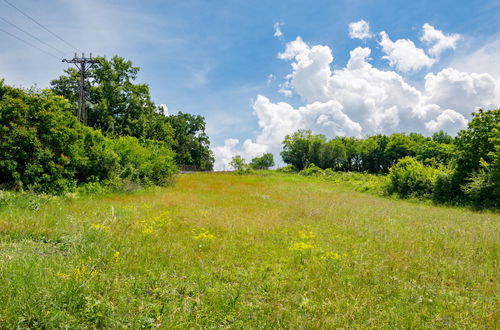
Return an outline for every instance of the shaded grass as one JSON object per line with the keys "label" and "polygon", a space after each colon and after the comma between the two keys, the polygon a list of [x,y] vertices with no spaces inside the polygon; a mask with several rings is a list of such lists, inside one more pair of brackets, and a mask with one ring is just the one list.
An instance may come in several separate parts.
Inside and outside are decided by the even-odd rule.
{"label": "shaded grass", "polygon": [[438,327],[493,327],[497,325],[498,284],[497,280],[498,214],[435,206],[388,199],[354,191],[358,186],[349,185],[349,180],[327,181],[317,178],[263,172],[264,175],[239,176],[230,174],[210,173],[181,175],[175,187],[128,194],[116,194],[70,198],[51,198],[33,207],[26,201],[6,205],[0,211],[0,327],[67,327],[74,328],[99,327],[256,327],[260,328],[405,327],[431,328]]}

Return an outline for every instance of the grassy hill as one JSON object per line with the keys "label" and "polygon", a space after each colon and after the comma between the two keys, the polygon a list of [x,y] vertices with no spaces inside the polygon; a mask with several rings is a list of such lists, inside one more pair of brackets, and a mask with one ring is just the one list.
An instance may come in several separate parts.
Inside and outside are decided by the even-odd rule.
{"label": "grassy hill", "polygon": [[355,191],[348,183],[323,181],[317,178],[270,173],[263,175],[238,176],[233,174],[208,173],[181,175],[175,187],[128,194],[55,197],[24,197],[8,202],[9,196],[3,193],[0,204],[0,253],[0,328],[11,328],[19,326],[84,328],[89,327],[155,327],[172,328],[203,327],[304,328],[360,327],[423,328],[445,327],[462,328],[498,326],[498,277],[499,215],[494,213],[477,213],[466,209],[439,207],[426,204],[384,198]]}

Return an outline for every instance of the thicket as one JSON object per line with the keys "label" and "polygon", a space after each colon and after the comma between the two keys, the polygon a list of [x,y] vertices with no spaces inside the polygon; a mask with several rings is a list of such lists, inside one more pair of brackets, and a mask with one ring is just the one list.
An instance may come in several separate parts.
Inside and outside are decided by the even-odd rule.
{"label": "thicket", "polygon": [[31,89],[25,90],[8,86],[0,80],[0,188],[53,193],[58,194],[74,190],[78,186],[90,190],[93,184],[101,184],[119,186],[127,183],[164,185],[169,182],[176,171],[174,160],[174,153],[166,142],[144,139],[127,136],[105,136],[98,130],[84,126],[78,121],[74,113],[74,105],[63,97],[55,95],[52,91]]}
{"label": "thicket", "polygon": [[314,135],[311,131],[301,130],[287,136],[283,142],[282,158],[288,165],[283,171],[298,171],[302,175],[326,176],[333,171],[349,171],[388,174],[388,179],[385,188],[388,193],[394,193],[401,197],[421,197],[430,198],[437,202],[457,204],[468,204],[480,208],[500,208],[500,109],[487,111],[480,110],[473,114],[473,118],[466,129],[459,132],[455,139],[442,131],[428,137],[415,133],[406,134],[398,133],[388,136],[380,134],[363,139],[348,137],[337,137],[329,140],[323,135]]}

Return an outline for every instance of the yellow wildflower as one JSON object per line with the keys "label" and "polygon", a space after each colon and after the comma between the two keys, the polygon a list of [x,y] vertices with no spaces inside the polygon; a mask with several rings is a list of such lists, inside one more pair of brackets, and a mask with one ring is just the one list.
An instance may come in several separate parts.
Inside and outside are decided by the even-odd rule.
{"label": "yellow wildflower", "polygon": [[119,263],[120,261],[120,252],[118,251],[116,251],[113,256],[113,260],[115,263]]}
{"label": "yellow wildflower", "polygon": [[296,242],[298,243],[294,243],[290,248],[289,246],[289,250],[299,251],[313,249],[315,246],[311,244],[303,242]]}
{"label": "yellow wildflower", "polygon": [[95,224],[91,224],[91,228],[101,231],[107,232],[109,231],[109,227],[105,225],[98,223],[93,223]]}
{"label": "yellow wildflower", "polygon": [[215,236],[207,231],[204,231],[200,233],[199,234],[194,236],[194,239],[201,240],[211,240],[215,239]]}
{"label": "yellow wildflower", "polygon": [[299,230],[299,238],[303,240],[306,240],[315,238],[315,236],[314,232],[310,231],[301,230],[300,232]]}

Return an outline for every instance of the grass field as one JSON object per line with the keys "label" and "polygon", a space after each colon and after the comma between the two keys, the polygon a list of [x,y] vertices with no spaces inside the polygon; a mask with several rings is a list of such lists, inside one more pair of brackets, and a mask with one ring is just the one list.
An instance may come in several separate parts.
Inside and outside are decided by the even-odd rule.
{"label": "grass field", "polygon": [[348,183],[336,183],[294,175],[275,174],[240,176],[229,174],[206,173],[181,175],[174,187],[134,193],[80,197],[19,199],[0,208],[0,328],[31,327],[54,328],[130,327],[193,328],[332,328],[336,327],[383,328],[493,328],[498,327],[498,277],[499,215],[391,199],[354,191]]}

